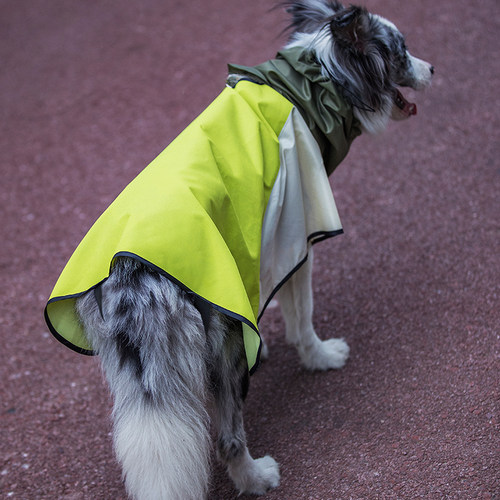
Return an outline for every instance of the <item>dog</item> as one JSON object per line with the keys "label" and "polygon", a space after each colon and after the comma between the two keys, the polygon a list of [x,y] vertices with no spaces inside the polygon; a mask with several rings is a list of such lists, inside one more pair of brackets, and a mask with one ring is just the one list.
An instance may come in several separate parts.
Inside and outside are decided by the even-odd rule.
{"label": "dog", "polygon": [[298,0],[284,3],[291,17],[289,42],[275,59],[254,67],[229,65],[228,86],[213,105],[133,182],[93,227],[68,263],[48,302],[44,316],[53,335],[70,347],[85,354],[98,353],[113,397],[114,450],[122,467],[127,492],[133,499],[201,499],[207,496],[210,473],[210,421],[216,425],[217,453],[239,492],[260,495],[279,485],[279,466],[269,455],[254,460],[247,449],[241,409],[249,386],[249,374],[268,351],[258,335],[257,320],[276,293],[284,316],[287,340],[297,348],[302,364],[309,370],[341,369],[349,356],[349,347],[343,339],[320,340],[314,331],[311,277],[313,243],[342,232],[327,177],[343,159],[353,139],[362,132],[374,134],[385,129],[390,119],[404,119],[416,114],[416,106],[405,99],[398,87],[427,88],[431,82],[434,66],[409,54],[403,36],[391,22],[362,8],[327,0]]}

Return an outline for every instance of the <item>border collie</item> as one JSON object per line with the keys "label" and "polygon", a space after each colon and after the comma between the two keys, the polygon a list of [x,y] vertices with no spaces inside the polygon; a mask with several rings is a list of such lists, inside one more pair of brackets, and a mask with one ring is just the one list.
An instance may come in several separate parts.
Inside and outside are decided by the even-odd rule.
{"label": "border collie", "polygon": [[[74,294],[74,311],[92,350],[99,355],[113,398],[114,447],[123,471],[127,494],[136,499],[198,500],[206,497],[210,478],[210,426],[212,421],[217,433],[216,451],[239,492],[260,495],[279,485],[279,466],[271,456],[253,459],[247,448],[242,415],[242,408],[248,386],[250,366],[244,332],[251,322],[244,315],[190,287],[179,275],[125,248],[108,262],[109,275],[86,290]],[[284,3],[291,17],[289,41],[273,63],[252,68],[230,67],[229,92],[238,92],[247,99],[271,99],[279,108],[258,102],[248,105],[263,123],[259,130],[281,129],[275,157],[263,155],[264,147],[255,148],[255,162],[280,164],[286,141],[287,175],[278,173],[266,199],[265,218],[253,226],[261,243],[259,275],[250,278],[261,282],[257,314],[261,314],[275,293],[286,321],[286,339],[296,347],[303,365],[310,370],[340,369],[348,359],[349,348],[343,339],[319,340],[312,325],[313,305],[311,283],[312,243],[342,230],[334,224],[305,236],[306,250],[266,288],[262,283],[295,244],[286,239],[295,233],[294,222],[309,215],[298,215],[293,207],[314,211],[323,208],[316,198],[330,196],[326,165],[337,149],[328,146],[327,134],[350,134],[345,151],[356,134],[381,132],[391,119],[404,119],[416,114],[416,105],[407,101],[398,88],[407,86],[420,91],[430,85],[434,66],[409,54],[403,36],[392,23],[357,6],[346,7],[331,0],[303,0]],[[240,139],[234,139],[232,132],[221,139],[229,148],[251,150],[261,137],[243,127]],[[68,299],[67,295],[49,300],[46,317],[52,331],[59,337],[50,306]],[[280,191],[288,182],[305,196],[302,200]],[[234,121],[234,108],[225,108],[216,115],[221,128],[224,115]],[[195,142],[183,151],[186,157],[201,150]],[[213,143],[210,161],[219,161],[219,147]],[[197,281],[204,281],[204,269],[194,266]],[[276,217],[288,217],[286,226],[273,225]],[[298,84],[293,89],[285,74],[294,74]],[[209,250],[205,244],[192,251],[204,256]],[[264,358],[268,351],[262,342],[258,354]],[[231,163],[231,157],[223,178],[232,174]],[[326,211],[336,210],[330,200],[326,202]],[[202,241],[200,234],[192,234],[192,242]],[[227,287],[223,277],[216,290]],[[231,211],[226,198],[222,210]],[[226,294],[237,294],[228,284]],[[169,232],[168,215],[163,231]],[[277,246],[273,242],[281,238],[285,242]],[[285,121],[279,113],[292,116]],[[149,239],[150,228],[142,238]],[[192,256],[186,254],[187,267]]]}

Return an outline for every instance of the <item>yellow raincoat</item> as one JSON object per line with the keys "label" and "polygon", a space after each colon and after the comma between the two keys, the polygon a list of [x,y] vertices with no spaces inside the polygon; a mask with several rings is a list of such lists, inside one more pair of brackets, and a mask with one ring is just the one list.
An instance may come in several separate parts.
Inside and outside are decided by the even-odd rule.
{"label": "yellow raincoat", "polygon": [[[45,317],[50,330],[64,344],[81,353],[92,354],[92,347],[88,342],[75,312],[75,299],[107,280],[116,256],[130,256],[148,264],[212,306],[242,322],[247,361],[250,371],[256,367],[260,345],[257,320],[273,294],[305,259],[310,244],[342,231],[329,186],[320,150],[306,123],[291,101],[269,86],[242,80],[233,87],[226,87],[207,109],[196,119],[153,161],[131,182],[94,224],[75,251],[62,272],[47,303]],[[266,256],[287,255],[277,275],[266,263],[264,277],[261,268],[261,249],[264,244]],[[295,142],[299,130],[300,134],[298,153]],[[309,179],[303,188],[305,174]],[[274,238],[281,231],[282,238]]]}

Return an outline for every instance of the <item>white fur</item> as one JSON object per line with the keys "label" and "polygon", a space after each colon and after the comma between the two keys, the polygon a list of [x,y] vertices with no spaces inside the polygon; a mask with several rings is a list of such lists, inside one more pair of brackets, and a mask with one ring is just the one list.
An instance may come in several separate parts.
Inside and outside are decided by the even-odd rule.
{"label": "white fur", "polygon": [[304,264],[288,281],[279,292],[279,299],[286,325],[286,335],[287,341],[296,347],[303,365],[310,370],[319,370],[338,369],[343,367],[349,355],[349,347],[343,339],[334,338],[324,341],[320,340],[315,332],[313,324],[312,259],[312,250],[308,259]]}
{"label": "white fur", "polygon": [[392,102],[387,102],[383,108],[379,111],[373,112],[369,112],[363,111],[357,108],[353,109],[354,116],[359,120],[365,133],[372,135],[376,135],[382,133],[387,127],[390,120],[393,107]]}
{"label": "white fur", "polygon": [[280,477],[278,464],[272,457],[267,456],[257,459],[253,459],[247,449],[244,454],[228,466],[228,472],[235,485],[242,494],[262,495],[271,489],[275,488],[279,485]]}
{"label": "white fur", "polygon": [[114,436],[115,451],[118,459],[122,464],[126,488],[130,496],[135,499],[160,500],[199,500],[206,497],[206,488],[209,480],[208,453],[210,448],[208,432],[200,422],[190,420],[188,416],[180,417],[166,412],[162,409],[140,405],[134,405],[122,413],[120,418],[115,421]]}
{"label": "white fur", "polygon": [[430,86],[431,83],[433,70],[431,65],[425,61],[417,58],[408,53],[410,60],[411,65],[415,76],[414,84],[411,86],[416,90],[422,90]]}

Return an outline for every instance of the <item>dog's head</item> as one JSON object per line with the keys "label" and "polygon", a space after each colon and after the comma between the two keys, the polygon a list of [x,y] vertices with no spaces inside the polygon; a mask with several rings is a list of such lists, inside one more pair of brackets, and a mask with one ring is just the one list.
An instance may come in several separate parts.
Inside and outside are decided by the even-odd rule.
{"label": "dog's head", "polygon": [[346,8],[338,2],[327,0],[302,0],[285,2],[288,11],[292,16],[292,22],[290,26],[292,33],[288,47],[302,46],[314,52],[316,58],[321,65],[324,75],[333,80],[341,89],[345,99],[353,105],[355,114],[366,131],[374,133],[384,129],[389,118],[403,119],[416,114],[416,105],[407,101],[397,87],[410,87],[419,91],[430,85],[434,69],[432,65],[411,55],[406,47],[405,39],[393,23],[379,16],[369,13],[365,8],[353,6]]}

